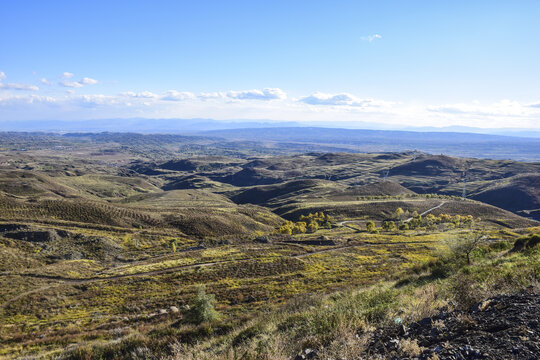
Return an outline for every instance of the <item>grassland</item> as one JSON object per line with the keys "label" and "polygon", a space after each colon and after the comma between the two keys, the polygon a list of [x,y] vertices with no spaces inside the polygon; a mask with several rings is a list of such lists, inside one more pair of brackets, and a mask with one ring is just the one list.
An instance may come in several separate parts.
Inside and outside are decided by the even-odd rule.
{"label": "grassland", "polygon": [[[497,282],[513,290],[538,280],[538,253],[533,250],[508,252],[516,238],[539,231],[536,221],[518,215],[523,207],[504,209],[472,199],[460,199],[464,167],[471,174],[467,184],[472,196],[517,183],[528,197],[527,210],[535,210],[537,188],[514,178],[518,172],[535,173],[540,169],[537,163],[450,158],[416,153],[376,154],[310,154],[269,156],[254,148],[249,152],[198,153],[193,139],[160,138],[154,144],[144,137],[87,134],[73,137],[52,135],[11,136],[9,146],[0,151],[0,358],[135,358],[290,358],[308,346],[335,356],[340,340],[363,335],[397,315],[408,321],[443,305],[460,306],[452,294],[462,276],[471,284],[480,284],[483,292],[469,295],[475,298],[497,291]],[[194,325],[186,321],[186,315],[200,283],[215,297],[219,321]],[[382,229],[382,222],[391,220],[401,224],[416,214],[439,216],[472,215],[470,223],[422,225],[410,230]],[[481,230],[487,237],[473,252],[473,265],[466,265],[445,255],[460,240]],[[300,216],[318,212],[328,214],[326,226],[292,235],[277,233],[286,220],[299,221]],[[375,230],[366,231],[367,222],[374,221]],[[404,210],[403,218],[394,217],[397,208]]]}

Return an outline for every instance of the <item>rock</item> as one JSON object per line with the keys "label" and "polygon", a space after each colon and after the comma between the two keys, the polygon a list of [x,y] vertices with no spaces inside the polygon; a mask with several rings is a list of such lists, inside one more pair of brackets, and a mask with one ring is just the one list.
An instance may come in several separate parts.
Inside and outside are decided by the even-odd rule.
{"label": "rock", "polygon": [[179,311],[179,309],[175,306],[171,306],[169,309],[170,312],[173,313],[178,313]]}
{"label": "rock", "polygon": [[315,349],[308,348],[306,349],[305,349],[299,354],[295,357],[295,360],[299,360],[316,359],[318,355]]}
{"label": "rock", "polygon": [[438,335],[439,337],[440,331],[436,327],[432,327],[429,334],[430,336],[436,338]]}
{"label": "rock", "polygon": [[266,243],[264,244],[270,243],[270,239],[266,236],[262,235],[264,236],[260,236],[255,239],[255,242],[262,243]]}
{"label": "rock", "polygon": [[3,236],[9,238],[19,240],[23,240],[31,242],[48,242],[59,239],[59,236],[56,231],[52,230],[48,230],[46,231],[22,231],[5,233]]}
{"label": "rock", "polygon": [[28,229],[28,227],[23,225],[15,224],[0,224],[0,232],[17,231],[25,229]]}
{"label": "rock", "polygon": [[64,258],[67,260],[79,260],[84,258],[83,254],[80,252],[78,251],[74,251],[70,253],[65,255]]}
{"label": "rock", "polygon": [[[406,332],[394,323],[373,333],[371,341],[368,346],[367,352],[374,358],[402,358],[400,347],[401,340],[416,341],[419,346],[426,348],[417,359],[428,360],[436,354],[439,359],[537,359],[540,351],[540,295],[531,290],[515,294],[497,296],[475,305],[468,311],[450,311],[444,308],[438,315],[411,323]],[[432,326],[435,321],[438,326]]]}
{"label": "rock", "polygon": [[402,324],[398,327],[398,334],[401,336],[407,336],[408,332],[408,331],[407,327]]}
{"label": "rock", "polygon": [[431,326],[432,322],[432,319],[428,317],[422,319],[417,323],[421,326]]}
{"label": "rock", "polygon": [[167,310],[165,309],[160,309],[159,311],[159,315],[162,315],[167,314]]}
{"label": "rock", "polygon": [[391,339],[388,343],[387,347],[390,349],[398,349],[399,347],[400,340],[398,339]]}

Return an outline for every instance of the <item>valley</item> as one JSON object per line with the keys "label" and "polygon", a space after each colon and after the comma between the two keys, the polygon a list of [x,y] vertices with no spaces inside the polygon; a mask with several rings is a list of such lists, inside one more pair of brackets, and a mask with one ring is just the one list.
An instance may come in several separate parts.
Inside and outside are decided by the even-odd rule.
{"label": "valley", "polygon": [[[538,280],[539,253],[510,252],[515,241],[540,232],[540,162],[452,157],[413,151],[356,153],[352,152],[286,151],[255,141],[244,147],[206,136],[146,135],[123,133],[69,134],[1,133],[0,154],[0,357],[8,359],[26,357],[73,359],[107,358],[157,358],[130,354],[144,350],[164,356],[203,358],[292,358],[309,347],[328,352],[338,338],[336,323],[304,328],[320,317],[319,311],[343,306],[347,296],[362,297],[362,306],[347,329],[363,329],[362,335],[385,319],[397,317],[412,320],[450,304],[457,276],[469,276],[486,288],[483,297],[494,293],[497,282],[515,290]],[[220,320],[199,324],[189,323],[187,314],[202,283],[215,298]],[[468,252],[477,262],[449,271],[443,260],[455,243],[481,232],[484,243]],[[278,339],[276,333],[287,334],[288,344],[273,343],[274,349],[259,349],[266,335]],[[374,304],[380,296],[390,299],[387,308],[379,309]],[[266,325],[257,321],[266,316],[272,320]]]}

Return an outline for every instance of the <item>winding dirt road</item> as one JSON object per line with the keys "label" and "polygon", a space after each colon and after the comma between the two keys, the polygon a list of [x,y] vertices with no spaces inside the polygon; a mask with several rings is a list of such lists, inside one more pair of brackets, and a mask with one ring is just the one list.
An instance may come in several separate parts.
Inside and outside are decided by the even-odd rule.
{"label": "winding dirt road", "polygon": [[[423,212],[418,215],[423,216],[426,214],[427,214],[436,209],[439,208],[447,202],[445,200],[438,205]],[[403,221],[406,222],[408,222],[412,220],[414,218],[412,217],[409,218]]]}

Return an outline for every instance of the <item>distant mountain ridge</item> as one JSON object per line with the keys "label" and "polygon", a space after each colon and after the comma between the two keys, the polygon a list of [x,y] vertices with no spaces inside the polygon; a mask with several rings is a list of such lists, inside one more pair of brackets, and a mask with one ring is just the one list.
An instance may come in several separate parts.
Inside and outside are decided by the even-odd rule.
{"label": "distant mountain ridge", "polygon": [[232,141],[249,141],[272,142],[280,143],[285,147],[287,143],[291,143],[338,145],[350,152],[395,152],[416,150],[433,154],[444,154],[456,156],[498,159],[513,159],[525,161],[540,161],[540,139],[534,138],[521,138],[509,136],[451,132],[423,132],[388,130],[342,129],[311,127],[284,127],[280,128],[263,128],[216,130],[201,132],[197,134],[204,136],[220,137]]}
{"label": "distant mountain ridge", "polygon": [[534,138],[540,138],[540,129],[514,128],[478,128],[466,126],[456,126],[434,127],[422,126],[418,127],[395,124],[386,124],[358,121],[340,121],[336,122],[318,121],[279,121],[268,119],[237,119],[219,120],[203,118],[182,119],[178,118],[157,119],[145,118],[114,118],[112,119],[71,120],[28,120],[18,121],[0,120],[0,131],[50,131],[55,132],[78,131],[88,132],[94,131],[129,132],[156,133],[180,133],[219,130],[251,128],[303,127],[366,130],[403,131],[419,132],[472,133],[490,135],[497,135]]}

